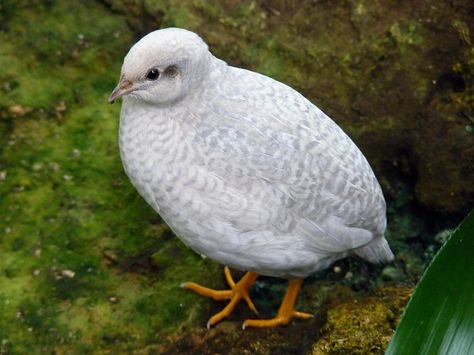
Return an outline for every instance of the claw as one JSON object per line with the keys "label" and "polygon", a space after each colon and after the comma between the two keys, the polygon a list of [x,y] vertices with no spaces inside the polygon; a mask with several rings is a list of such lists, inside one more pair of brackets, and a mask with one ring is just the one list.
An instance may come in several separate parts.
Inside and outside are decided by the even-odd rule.
{"label": "claw", "polygon": [[293,311],[293,317],[301,319],[311,319],[315,317],[314,315],[309,313],[296,311]]}

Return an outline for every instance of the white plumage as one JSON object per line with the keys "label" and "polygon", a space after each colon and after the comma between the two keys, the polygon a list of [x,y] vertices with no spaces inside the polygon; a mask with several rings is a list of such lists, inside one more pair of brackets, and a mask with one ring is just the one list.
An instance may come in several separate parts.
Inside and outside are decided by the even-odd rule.
{"label": "white plumage", "polygon": [[[305,277],[352,253],[374,262],[390,261],[393,255],[384,237],[386,225],[385,202],[379,185],[366,159],[347,135],[324,113],[293,89],[264,75],[230,66],[210,53],[206,44],[194,33],[180,29],[165,29],[150,33],[134,45],[123,62],[121,82],[111,97],[111,101],[124,94],[120,123],[120,151],[125,171],[140,194],[161,216],[183,242],[197,252],[228,266],[261,274],[286,278]],[[152,68],[159,72],[158,79],[151,73]]]}

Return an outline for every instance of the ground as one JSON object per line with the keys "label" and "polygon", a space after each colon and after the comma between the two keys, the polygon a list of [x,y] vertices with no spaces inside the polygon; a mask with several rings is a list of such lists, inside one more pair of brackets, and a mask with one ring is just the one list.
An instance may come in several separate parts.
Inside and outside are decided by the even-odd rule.
{"label": "ground", "polygon": [[[377,1],[227,1],[95,1],[69,2],[49,0],[31,2],[7,0],[0,5],[0,309],[0,353],[66,353],[169,352],[220,353],[232,348],[236,353],[312,353],[316,354],[383,353],[411,290],[430,259],[474,201],[474,128],[474,94],[473,5],[470,1],[432,2],[405,1],[392,5]],[[306,280],[297,306],[316,315],[314,320],[275,330],[239,330],[240,321],[251,315],[242,307],[226,322],[209,332],[204,327],[208,317],[223,304],[203,299],[178,287],[183,281],[193,280],[216,288],[225,287],[221,266],[197,255],[183,246],[133,189],[123,172],[117,149],[118,105],[107,105],[107,98],[118,79],[121,62],[129,47],[145,32],[167,26],[185,27],[201,33],[214,53],[231,64],[259,71],[293,86],[334,118],[359,145],[376,172],[388,201],[388,239],[396,255],[395,263],[375,267],[355,258],[341,261],[332,268]],[[251,291],[259,310],[268,317],[275,313],[286,285],[284,281],[263,277]]]}

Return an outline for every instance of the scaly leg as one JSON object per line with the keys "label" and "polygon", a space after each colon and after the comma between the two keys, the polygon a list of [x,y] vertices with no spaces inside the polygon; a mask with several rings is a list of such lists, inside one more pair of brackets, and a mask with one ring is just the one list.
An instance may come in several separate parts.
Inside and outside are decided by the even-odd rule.
{"label": "scaly leg", "polygon": [[211,327],[230,315],[239,301],[243,299],[246,301],[250,309],[257,314],[259,314],[250,298],[248,290],[258,277],[258,274],[251,272],[246,273],[239,282],[235,283],[230,272],[230,269],[226,266],[224,269],[226,279],[231,289],[229,290],[214,290],[192,282],[187,282],[181,285],[183,287],[204,296],[212,298],[216,300],[225,300],[229,299],[230,301],[224,309],[211,317],[207,323],[207,328]]}
{"label": "scaly leg", "polygon": [[249,319],[244,321],[243,326],[243,330],[247,327],[273,327],[288,324],[292,317],[303,319],[309,319],[313,317],[313,315],[308,313],[300,312],[294,310],[294,306],[298,292],[303,282],[303,279],[295,279],[290,281],[289,280],[289,285],[276,317],[272,319],[264,320]]}

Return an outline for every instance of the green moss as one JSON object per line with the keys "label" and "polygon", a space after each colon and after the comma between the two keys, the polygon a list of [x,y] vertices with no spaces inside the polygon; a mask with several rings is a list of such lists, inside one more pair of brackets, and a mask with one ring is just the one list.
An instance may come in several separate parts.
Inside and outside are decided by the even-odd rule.
{"label": "green moss", "polygon": [[372,295],[340,303],[329,309],[327,322],[322,332],[322,337],[314,344],[312,354],[316,355],[323,354],[383,354],[394,331],[395,326],[410,295],[412,289],[387,287],[378,290]]}
{"label": "green moss", "polygon": [[401,46],[410,45],[420,45],[423,41],[423,37],[420,32],[422,28],[420,23],[413,21],[405,21],[407,22],[397,23],[393,24],[390,28],[390,33],[394,38]]}
{"label": "green moss", "polygon": [[[9,33],[1,32],[0,62],[3,66],[0,87],[5,89],[0,100],[2,143],[0,170],[7,174],[0,182],[0,221],[2,257],[0,261],[0,336],[3,346],[11,352],[24,352],[28,349],[82,352],[100,347],[121,349],[134,348],[151,341],[158,342],[166,334],[187,322],[196,323],[196,313],[205,301],[178,288],[181,282],[192,279],[213,285],[208,279],[218,270],[165,233],[159,218],[136,193],[123,173],[117,146],[118,106],[107,105],[107,97],[118,76],[120,60],[133,39],[123,17],[110,15],[105,8],[92,1],[78,3],[51,1],[48,5],[19,3],[8,12],[5,24]],[[127,267],[126,261],[148,250],[160,251],[163,241],[167,250],[177,250],[181,263],[179,268],[166,267],[152,280],[135,274],[148,270]],[[115,250],[118,256],[112,265],[104,256],[104,250]],[[24,21],[38,25],[25,28]]]}

